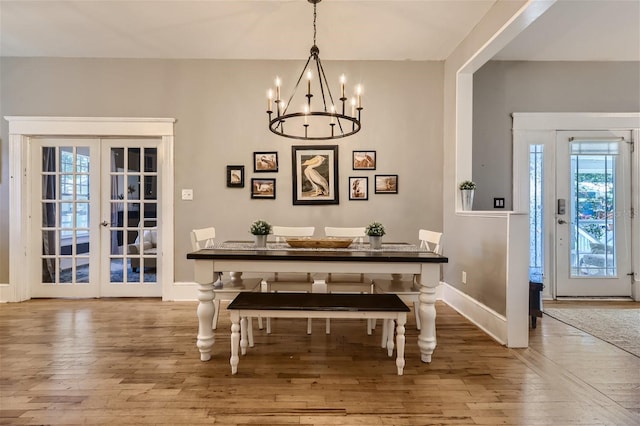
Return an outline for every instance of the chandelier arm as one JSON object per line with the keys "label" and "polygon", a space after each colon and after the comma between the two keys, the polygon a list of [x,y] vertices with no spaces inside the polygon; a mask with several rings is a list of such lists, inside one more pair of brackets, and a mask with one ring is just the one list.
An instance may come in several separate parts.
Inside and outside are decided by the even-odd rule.
{"label": "chandelier arm", "polygon": [[[331,91],[322,65],[319,57],[317,57],[318,72],[320,77],[321,88],[323,100],[325,108],[326,113],[326,105],[324,93],[322,85],[323,78],[327,87],[327,90],[331,104],[335,107],[335,105]],[[337,123],[341,134],[344,134],[344,129],[343,129],[341,120],[338,117]]]}
{"label": "chandelier arm", "polygon": [[283,116],[284,114],[288,108],[297,90],[307,68],[313,56],[314,55],[310,55],[305,65],[302,69],[302,71],[290,96],[284,111],[283,112]]}

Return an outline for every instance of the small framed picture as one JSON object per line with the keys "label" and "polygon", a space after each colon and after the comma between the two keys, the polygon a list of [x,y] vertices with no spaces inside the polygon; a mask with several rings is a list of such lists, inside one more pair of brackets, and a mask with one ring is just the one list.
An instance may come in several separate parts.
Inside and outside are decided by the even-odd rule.
{"label": "small framed picture", "polygon": [[368,200],[368,177],[349,177],[349,200]]}
{"label": "small framed picture", "polygon": [[352,166],[353,170],[376,170],[376,151],[353,151],[353,155]]}
{"label": "small framed picture", "polygon": [[398,175],[375,175],[375,194],[398,194]]}
{"label": "small framed picture", "polygon": [[278,152],[253,152],[254,160],[254,172],[278,172]]}
{"label": "small framed picture", "polygon": [[244,165],[227,165],[226,170],[227,170],[226,179],[227,187],[231,187],[244,188]]}
{"label": "small framed picture", "polygon": [[276,199],[276,179],[251,178],[251,199]]}

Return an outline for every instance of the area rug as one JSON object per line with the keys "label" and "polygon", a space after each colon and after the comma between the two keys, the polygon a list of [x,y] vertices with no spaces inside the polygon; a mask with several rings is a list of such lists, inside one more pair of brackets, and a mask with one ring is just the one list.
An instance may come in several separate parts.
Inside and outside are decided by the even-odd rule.
{"label": "area rug", "polygon": [[636,309],[631,308],[619,309],[591,308],[544,308],[544,313],[560,321],[607,342],[640,358],[640,308]]}

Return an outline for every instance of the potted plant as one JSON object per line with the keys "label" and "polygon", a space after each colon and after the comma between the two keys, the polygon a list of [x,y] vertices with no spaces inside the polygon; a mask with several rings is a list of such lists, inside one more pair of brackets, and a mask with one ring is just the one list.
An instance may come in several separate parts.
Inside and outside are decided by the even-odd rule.
{"label": "potted plant", "polygon": [[470,180],[465,180],[459,184],[459,188],[461,192],[462,210],[468,211],[472,209],[474,194],[474,192],[477,186],[476,183]]}
{"label": "potted plant", "polygon": [[366,228],[366,233],[369,237],[369,244],[372,249],[380,249],[382,246],[382,237],[386,232],[384,227],[381,223],[377,222],[371,222]]}
{"label": "potted plant", "polygon": [[261,248],[266,247],[267,236],[271,233],[272,227],[267,221],[261,220],[257,220],[251,224],[250,231],[255,237],[256,247]]}

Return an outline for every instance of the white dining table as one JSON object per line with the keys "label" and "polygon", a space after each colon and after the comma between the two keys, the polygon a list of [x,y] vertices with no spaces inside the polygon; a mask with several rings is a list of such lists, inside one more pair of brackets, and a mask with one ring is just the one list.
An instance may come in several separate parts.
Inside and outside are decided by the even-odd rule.
{"label": "white dining table", "polygon": [[[200,352],[200,359],[207,362],[210,358],[215,339],[212,324],[214,313],[215,283],[219,272],[238,271],[249,273],[307,273],[323,275],[327,273],[406,274],[415,275],[420,287],[419,303],[420,333],[417,340],[421,355],[421,362],[430,363],[436,346],[436,312],[435,308],[436,292],[440,277],[440,265],[449,261],[447,257],[420,249],[413,245],[401,243],[384,243],[381,249],[370,249],[367,244],[356,245],[345,249],[294,249],[283,243],[268,243],[266,248],[256,248],[252,242],[225,242],[187,254],[188,259],[194,260],[195,281],[198,285],[198,301],[197,311],[198,323],[197,346]],[[323,279],[314,280],[314,285],[323,285]]]}

